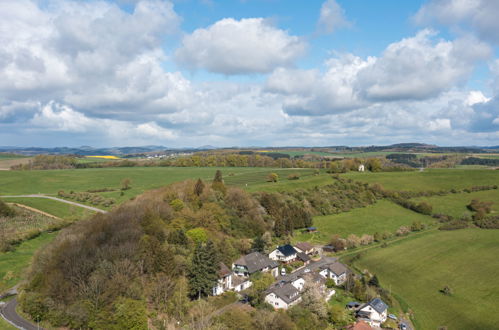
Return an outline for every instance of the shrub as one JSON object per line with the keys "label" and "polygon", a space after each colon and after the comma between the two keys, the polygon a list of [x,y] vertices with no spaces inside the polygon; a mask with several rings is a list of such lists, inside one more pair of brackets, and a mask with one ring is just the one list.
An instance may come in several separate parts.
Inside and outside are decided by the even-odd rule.
{"label": "shrub", "polygon": [[291,174],[287,177],[289,181],[290,180],[296,180],[300,179],[300,178],[299,174]]}
{"label": "shrub", "polygon": [[10,217],[15,215],[15,211],[11,208],[5,203],[1,200],[0,201],[0,216]]}
{"label": "shrub", "polygon": [[410,231],[410,229],[409,228],[405,226],[401,226],[396,232],[396,235],[399,236],[403,236],[407,235]]}

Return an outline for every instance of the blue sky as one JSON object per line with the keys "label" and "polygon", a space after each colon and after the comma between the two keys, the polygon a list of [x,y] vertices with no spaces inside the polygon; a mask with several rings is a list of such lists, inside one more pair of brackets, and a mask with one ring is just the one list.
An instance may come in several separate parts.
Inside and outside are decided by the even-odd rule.
{"label": "blue sky", "polygon": [[0,3],[0,145],[37,146],[113,146],[158,144],[174,147],[198,146],[209,144],[217,146],[366,145],[405,142],[423,142],[444,145],[499,145],[499,65],[497,47],[499,43],[499,3],[485,0],[439,0],[405,1],[326,0],[316,1],[282,0],[119,0],[115,1],[19,0]]}

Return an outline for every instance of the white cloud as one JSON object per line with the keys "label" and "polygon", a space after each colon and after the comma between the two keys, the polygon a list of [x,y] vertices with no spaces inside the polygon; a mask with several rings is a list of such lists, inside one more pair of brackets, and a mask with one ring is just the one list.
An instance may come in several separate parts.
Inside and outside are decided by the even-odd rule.
{"label": "white cloud", "polygon": [[456,27],[463,25],[465,29],[471,28],[482,38],[495,43],[499,43],[499,21],[497,18],[499,11],[499,2],[494,0],[431,0],[423,6],[414,17],[415,21],[420,24],[427,24],[435,21],[439,23]]}
{"label": "white cloud", "polygon": [[[379,58],[369,57],[365,60],[350,54],[341,54],[328,60],[325,66],[325,72],[321,74],[313,70],[308,71],[289,69],[277,69],[267,80],[267,88],[269,92],[284,94],[290,96],[284,105],[284,110],[290,115],[325,115],[349,111],[362,108],[374,103],[381,102],[420,100],[431,98],[464,82],[472,72],[474,63],[489,56],[490,52],[489,47],[473,38],[465,38],[452,41],[434,40],[434,33],[428,30],[423,30],[413,37],[389,45]],[[291,76],[297,76],[299,83],[292,82]]]}
{"label": "white cloud", "polygon": [[370,66],[359,72],[357,89],[368,99],[377,100],[422,99],[435,96],[445,90],[465,81],[471,73],[475,62],[487,58],[491,52],[487,45],[473,38],[458,39],[453,41],[433,40],[434,32],[427,30],[423,30],[413,37],[404,39],[388,46],[382,55]]}
{"label": "white cloud", "polygon": [[176,52],[177,61],[190,69],[204,69],[212,72],[230,75],[250,73],[267,73],[280,66],[290,66],[298,58],[304,54],[306,47],[305,43],[300,37],[290,35],[285,31],[272,26],[269,21],[262,18],[252,18],[237,20],[225,18],[206,28],[198,29],[183,38],[182,45]]}
{"label": "white cloud", "polygon": [[323,3],[320,11],[320,15],[318,23],[319,30],[327,33],[331,33],[335,32],[338,28],[348,27],[353,24],[347,20],[344,9],[334,0],[328,0]]}

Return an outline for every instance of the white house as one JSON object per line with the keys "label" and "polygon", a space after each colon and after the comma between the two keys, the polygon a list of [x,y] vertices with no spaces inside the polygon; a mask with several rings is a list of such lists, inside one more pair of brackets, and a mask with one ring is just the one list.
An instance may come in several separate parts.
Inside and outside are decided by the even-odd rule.
{"label": "white house", "polygon": [[320,274],[326,278],[329,278],[334,280],[335,285],[337,285],[337,286],[342,284],[346,281],[347,277],[348,269],[346,266],[339,262],[333,262],[335,263],[328,264],[321,268]]}
{"label": "white house", "polygon": [[220,265],[218,273],[218,279],[217,284],[214,288],[213,286],[212,294],[215,295],[220,295],[224,293],[225,291],[233,289],[232,277],[233,273],[232,272],[225,264],[221,262]]}
{"label": "white house", "polygon": [[278,277],[278,263],[270,259],[266,256],[258,252],[253,252],[240,258],[233,263],[232,268],[235,275],[240,276],[248,276],[254,273],[259,271],[264,272],[270,272],[274,277]]}
{"label": "white house", "polygon": [[279,246],[273,251],[269,254],[269,258],[276,261],[280,261],[286,263],[291,262],[297,259],[297,253],[296,249],[292,246],[288,244],[287,245]]}
{"label": "white house", "polygon": [[234,276],[232,281],[233,283],[233,290],[236,292],[240,292],[247,289],[248,288],[253,284],[249,279],[248,277]]}
{"label": "white house", "polygon": [[357,312],[357,316],[360,320],[364,321],[373,327],[380,327],[382,323],[384,323],[387,319],[387,311],[388,307],[380,298],[376,298],[367,303],[360,306]]}
{"label": "white house", "polygon": [[276,309],[287,309],[292,306],[300,302],[301,298],[299,290],[294,286],[290,283],[279,283],[267,291],[267,295],[265,297],[265,301],[271,305]]}

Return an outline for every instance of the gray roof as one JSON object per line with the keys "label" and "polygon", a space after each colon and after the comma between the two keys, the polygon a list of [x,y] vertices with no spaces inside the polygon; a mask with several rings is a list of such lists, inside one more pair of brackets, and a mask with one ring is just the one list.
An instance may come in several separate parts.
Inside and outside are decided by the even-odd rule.
{"label": "gray roof", "polygon": [[299,242],[295,244],[295,247],[299,249],[304,252],[307,251],[312,250],[314,247],[310,243],[306,242]]}
{"label": "gray roof", "polygon": [[306,253],[302,252],[298,252],[297,255],[298,259],[299,259],[304,262],[310,261],[310,258]]}
{"label": "gray roof", "polygon": [[323,258],[317,261],[315,261],[311,262],[308,266],[304,267],[284,276],[280,276],[277,280],[287,282],[291,282],[295,281],[298,277],[301,277],[307,274],[324,268],[333,263],[337,262],[337,258],[333,257],[323,257]]}
{"label": "gray roof", "polygon": [[283,284],[284,283],[279,283],[272,287],[268,290],[269,293],[273,293],[278,297],[288,304],[291,303],[296,300],[300,297],[299,291],[293,285],[289,283]]}
{"label": "gray roof", "polygon": [[379,298],[375,298],[368,303],[360,307],[360,309],[361,309],[367,306],[371,306],[374,310],[380,314],[387,310],[388,306]]}
{"label": "gray roof", "polygon": [[250,274],[268,267],[273,268],[278,267],[278,263],[272,260],[266,256],[258,252],[253,252],[238,259],[233,263],[236,265],[246,266]]}
{"label": "gray roof", "polygon": [[329,265],[328,269],[336,275],[339,276],[347,272],[348,270],[348,268],[343,264],[339,262],[335,262],[335,263]]}

